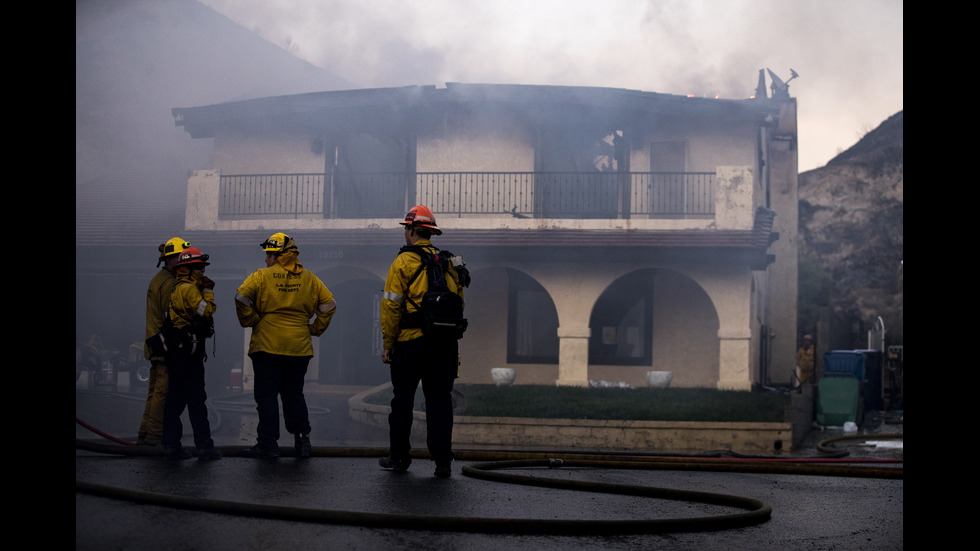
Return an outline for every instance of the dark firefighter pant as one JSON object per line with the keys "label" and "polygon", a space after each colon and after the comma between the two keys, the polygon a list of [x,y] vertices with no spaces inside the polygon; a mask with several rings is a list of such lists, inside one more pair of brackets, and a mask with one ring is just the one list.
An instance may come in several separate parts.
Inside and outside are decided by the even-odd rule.
{"label": "dark firefighter pant", "polygon": [[179,348],[166,355],[166,364],[168,383],[167,395],[164,406],[163,443],[165,447],[180,447],[183,427],[180,417],[186,407],[193,432],[196,449],[211,449],[214,445],[211,434],[206,403],[204,357],[200,356],[189,356]]}
{"label": "dark firefighter pant", "polygon": [[410,439],[413,417],[413,409],[416,390],[421,381],[425,403],[427,438],[428,451],[437,464],[447,464],[452,461],[452,433],[453,425],[452,394],[453,384],[458,372],[458,342],[454,340],[435,341],[424,336],[410,341],[396,342],[392,351],[392,361],[390,368],[393,393],[389,423],[390,453],[395,460],[410,461]]}
{"label": "dark firefighter pant", "polygon": [[309,434],[311,429],[307,404],[304,393],[305,378],[311,356],[291,356],[259,352],[250,354],[254,372],[254,395],[259,419],[257,429],[257,443],[261,448],[272,449],[277,448],[280,435],[279,401],[281,397],[283,418],[286,430],[292,434]]}

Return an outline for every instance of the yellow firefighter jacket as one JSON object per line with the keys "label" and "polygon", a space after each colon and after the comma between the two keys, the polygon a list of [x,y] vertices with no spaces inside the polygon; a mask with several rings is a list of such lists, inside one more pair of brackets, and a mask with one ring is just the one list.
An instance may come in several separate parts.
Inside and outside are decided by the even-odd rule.
{"label": "yellow firefighter jacket", "polygon": [[[171,294],[177,280],[173,273],[165,269],[161,269],[152,279],[148,287],[146,303],[146,323],[145,340],[161,332],[165,315],[169,309]],[[149,346],[144,344],[144,355],[146,360],[163,361],[163,356],[153,356]]]}
{"label": "yellow firefighter jacket", "polygon": [[[408,284],[421,265],[421,258],[416,253],[408,252],[398,255],[390,266],[386,279],[380,312],[384,350],[391,350],[396,341],[407,341],[422,337],[421,328],[400,328],[402,314],[416,311],[416,307],[407,301],[405,297],[410,297],[415,304],[421,304],[423,296],[428,289],[428,277],[426,270],[422,271],[409,288]],[[459,284],[459,276],[451,265],[446,280],[448,289],[463,297],[463,286]],[[434,254],[438,251],[429,240],[421,239],[414,244],[426,248]]]}
{"label": "yellow firefighter jacket", "polygon": [[210,289],[200,289],[199,286],[202,276],[198,273],[191,272],[187,273],[183,270],[178,269],[178,273],[176,277],[176,283],[170,298],[169,315],[174,328],[179,329],[185,328],[203,320],[211,320],[217,307],[214,301],[214,292]]}
{"label": "yellow firefighter jacket", "polygon": [[236,311],[241,327],[252,327],[248,353],[263,352],[291,356],[313,356],[312,336],[320,336],[327,328],[336,310],[336,304],[332,294],[316,275],[302,267],[296,260],[295,251],[281,254],[276,265],[258,270],[249,276],[236,292]]}

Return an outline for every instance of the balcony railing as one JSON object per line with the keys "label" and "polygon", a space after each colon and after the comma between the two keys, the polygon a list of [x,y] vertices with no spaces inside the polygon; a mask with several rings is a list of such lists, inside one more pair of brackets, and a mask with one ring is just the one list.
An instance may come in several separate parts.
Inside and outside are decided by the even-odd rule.
{"label": "balcony railing", "polygon": [[425,204],[442,215],[453,214],[460,217],[474,215],[506,215],[531,218],[603,218],[711,216],[715,213],[715,172],[653,172],[611,173],[541,172],[421,172],[417,173],[374,173],[222,175],[220,182],[219,217],[229,219],[271,217],[371,218],[400,216],[414,204]]}

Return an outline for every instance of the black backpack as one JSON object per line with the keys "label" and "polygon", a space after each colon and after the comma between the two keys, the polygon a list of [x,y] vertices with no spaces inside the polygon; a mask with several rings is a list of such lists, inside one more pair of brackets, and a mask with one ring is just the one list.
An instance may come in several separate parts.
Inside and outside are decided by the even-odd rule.
{"label": "black backpack", "polygon": [[[453,255],[447,251],[438,251],[434,254],[419,246],[404,246],[399,252],[414,252],[420,256],[422,263],[419,268],[408,283],[408,288],[420,276],[422,269],[427,269],[428,283],[428,290],[423,296],[420,304],[407,297],[408,302],[415,306],[416,313],[403,313],[401,327],[406,328],[421,328],[423,334],[430,337],[460,339],[469,324],[463,314],[463,298],[448,287],[446,280],[449,275],[449,262]],[[469,275],[464,265],[455,266],[459,278],[458,285],[469,286]]]}

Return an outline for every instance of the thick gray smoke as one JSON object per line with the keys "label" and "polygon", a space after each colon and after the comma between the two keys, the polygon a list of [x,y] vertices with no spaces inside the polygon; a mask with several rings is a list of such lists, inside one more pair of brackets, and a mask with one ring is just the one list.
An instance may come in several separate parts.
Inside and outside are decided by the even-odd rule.
{"label": "thick gray smoke", "polygon": [[791,67],[801,74],[791,91],[800,101],[800,170],[817,168],[903,107],[903,4],[892,0],[797,2],[778,0],[617,0],[598,2],[591,0],[498,1],[479,3],[439,0],[432,2],[365,3],[346,0],[303,0],[287,2],[242,2],[238,0],[202,0],[207,5],[299,57],[367,88],[439,84],[447,82],[615,87],[683,95],[743,99],[754,94],[756,70],[769,66],[785,81]]}

